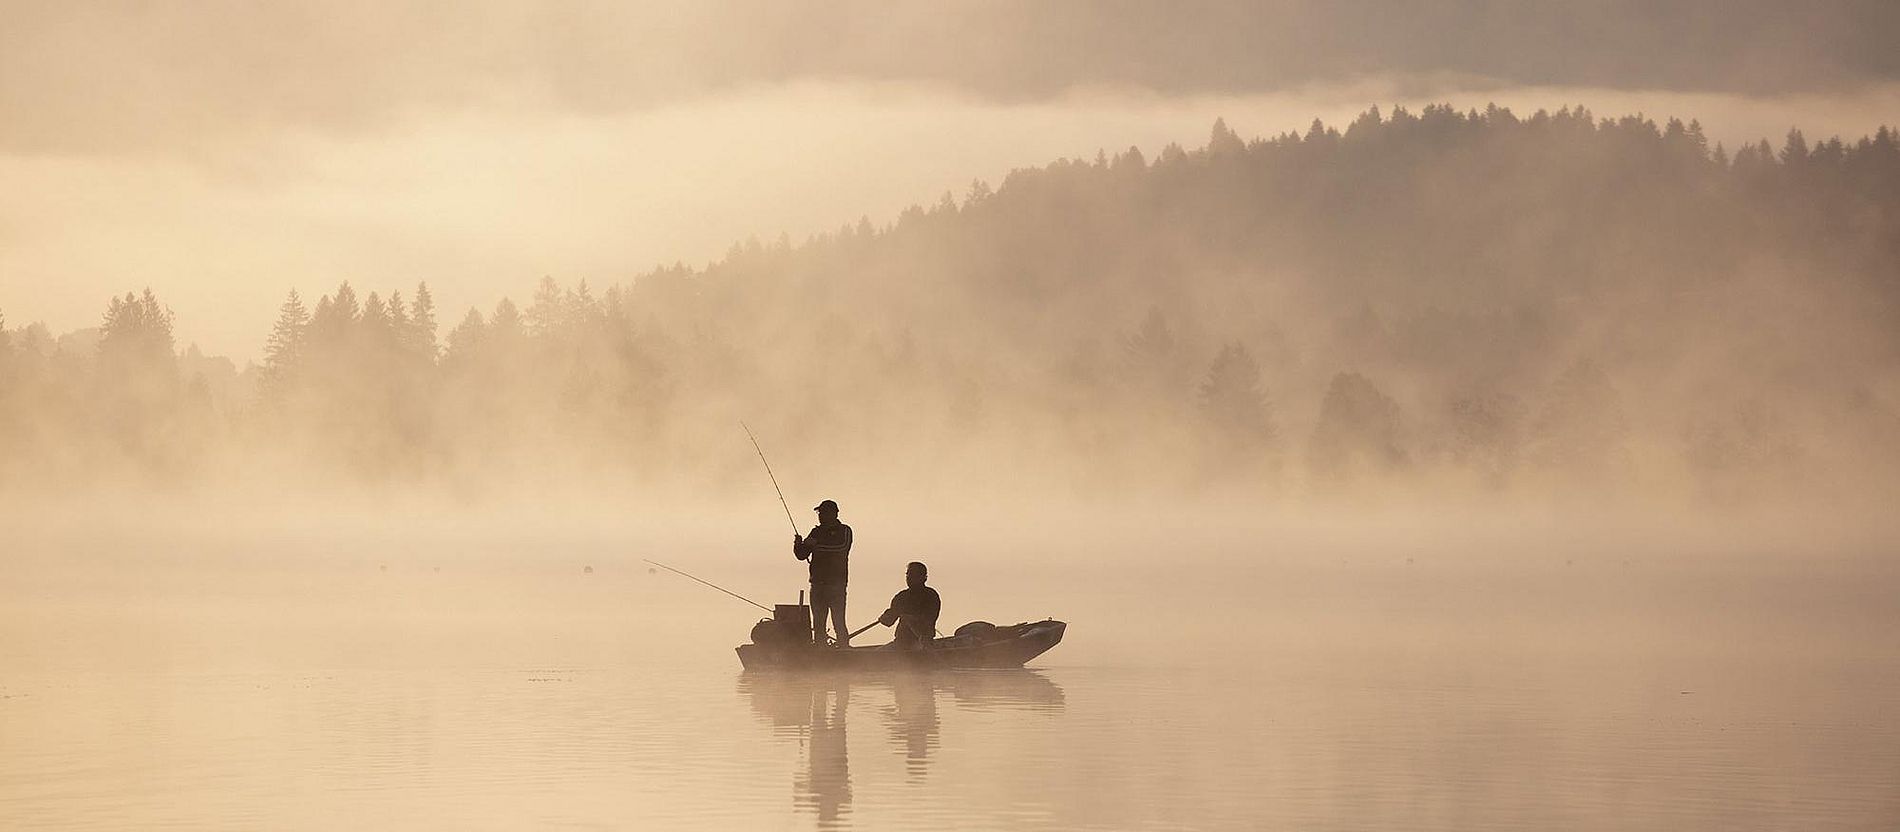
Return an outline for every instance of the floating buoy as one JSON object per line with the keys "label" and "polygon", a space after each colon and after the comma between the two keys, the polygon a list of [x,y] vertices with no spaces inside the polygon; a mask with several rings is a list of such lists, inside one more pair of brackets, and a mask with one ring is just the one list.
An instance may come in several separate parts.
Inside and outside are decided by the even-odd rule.
{"label": "floating buoy", "polygon": [[590,565],[586,565],[583,570],[584,574],[591,574],[594,572],[594,568]]}

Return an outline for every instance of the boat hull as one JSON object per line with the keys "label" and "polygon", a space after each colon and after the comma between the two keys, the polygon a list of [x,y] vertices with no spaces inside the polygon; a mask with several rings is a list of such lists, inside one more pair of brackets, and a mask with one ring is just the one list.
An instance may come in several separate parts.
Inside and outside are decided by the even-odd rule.
{"label": "boat hull", "polygon": [[777,669],[869,670],[1018,668],[1060,643],[1066,631],[1066,622],[1046,620],[1003,627],[982,636],[956,636],[934,639],[926,649],[895,649],[887,646],[834,648],[803,644],[763,645],[749,642],[735,649],[746,670]]}

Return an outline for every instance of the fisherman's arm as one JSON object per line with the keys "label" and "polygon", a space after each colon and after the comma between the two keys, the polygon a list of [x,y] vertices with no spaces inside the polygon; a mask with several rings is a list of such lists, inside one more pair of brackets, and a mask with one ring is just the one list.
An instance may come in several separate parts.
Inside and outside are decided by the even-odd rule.
{"label": "fisherman's arm", "polygon": [[800,560],[806,560],[812,552],[812,546],[805,536],[801,535],[795,534],[793,542],[793,553],[796,558]]}
{"label": "fisherman's arm", "polygon": [[878,623],[885,626],[891,626],[897,622],[900,616],[898,608],[901,604],[902,592],[893,597],[889,608],[880,615]]}

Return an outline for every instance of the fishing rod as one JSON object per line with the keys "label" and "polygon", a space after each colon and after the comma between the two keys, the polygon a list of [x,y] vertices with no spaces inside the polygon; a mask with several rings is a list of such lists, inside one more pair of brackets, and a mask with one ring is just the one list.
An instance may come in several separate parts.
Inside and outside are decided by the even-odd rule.
{"label": "fishing rod", "polygon": [[797,523],[789,509],[789,505],[786,500],[773,472],[756,438],[742,420],[741,426],[748,436],[764,466],[773,485],[790,524],[796,536],[800,535]]}
{"label": "fishing rod", "polygon": [[648,563],[670,571],[757,607],[769,613],[775,612],[773,609],[757,602],[668,565],[654,560],[643,558],[642,560]]}

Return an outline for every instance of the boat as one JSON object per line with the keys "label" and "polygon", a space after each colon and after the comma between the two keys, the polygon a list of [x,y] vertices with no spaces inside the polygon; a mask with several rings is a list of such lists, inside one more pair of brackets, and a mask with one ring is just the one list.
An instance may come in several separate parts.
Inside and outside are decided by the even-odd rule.
{"label": "boat", "polygon": [[[751,630],[751,641],[735,648],[745,670],[785,669],[790,670],[1017,669],[1060,643],[1066,632],[1067,623],[1052,619],[999,626],[980,620],[958,627],[952,635],[936,637],[920,646],[839,647],[814,643],[810,608],[801,591],[798,604],[779,604],[769,607],[666,564],[650,559],[643,559],[656,568],[662,568],[773,614],[757,622]],[[850,635],[857,636],[875,625],[874,621]]]}
{"label": "boat", "polygon": [[[801,629],[790,614],[760,621],[753,631],[753,641],[735,648],[745,670],[865,670],[1018,668],[1062,642],[1067,623],[1053,619],[1002,626],[977,621],[963,626],[950,636],[935,638],[923,646],[903,648],[891,646],[836,647],[812,644],[808,622]],[[782,604],[795,610],[809,608]]]}

